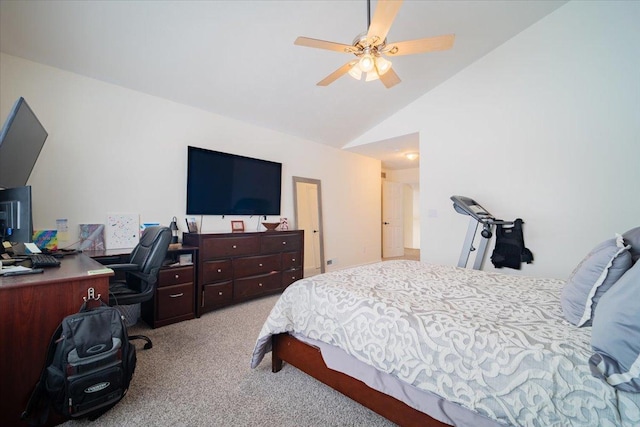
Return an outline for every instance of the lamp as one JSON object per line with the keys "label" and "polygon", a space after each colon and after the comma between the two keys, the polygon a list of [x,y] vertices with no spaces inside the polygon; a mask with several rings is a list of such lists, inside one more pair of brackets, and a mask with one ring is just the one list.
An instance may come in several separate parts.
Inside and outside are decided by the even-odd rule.
{"label": "lamp", "polygon": [[378,80],[380,76],[384,74],[391,69],[392,62],[383,57],[379,53],[373,56],[368,52],[361,56],[359,61],[347,72],[356,80],[362,80],[364,74],[364,79],[366,82]]}
{"label": "lamp", "polygon": [[178,242],[178,232],[177,219],[174,215],[170,224],[169,229],[170,227],[172,237],[171,238],[171,244],[179,243]]}
{"label": "lamp", "polygon": [[385,74],[390,68],[391,70],[392,62],[381,56],[376,56],[375,61],[376,69],[378,74],[381,75]]}
{"label": "lamp", "polygon": [[373,70],[374,66],[375,65],[374,60],[370,53],[368,53],[368,52],[361,56],[358,65],[362,71],[367,73]]}
{"label": "lamp", "polygon": [[409,160],[414,160],[418,158],[419,156],[419,154],[414,152],[410,153],[405,154],[405,157]]}
{"label": "lamp", "polygon": [[347,72],[355,79],[357,80],[361,80],[362,76],[362,71],[357,63]]}

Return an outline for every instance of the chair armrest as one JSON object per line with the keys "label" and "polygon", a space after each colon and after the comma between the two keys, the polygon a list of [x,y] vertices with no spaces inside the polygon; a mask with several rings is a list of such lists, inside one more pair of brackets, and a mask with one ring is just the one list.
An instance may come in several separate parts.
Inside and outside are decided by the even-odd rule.
{"label": "chair armrest", "polygon": [[119,263],[117,264],[110,264],[104,265],[109,268],[110,268],[115,271],[122,271],[129,272],[138,271],[140,267],[136,264],[126,263]]}
{"label": "chair armrest", "polygon": [[154,270],[149,275],[139,271],[128,271],[128,275],[129,274],[141,280],[142,281],[146,282],[150,285],[154,285],[156,283],[158,274],[158,270]]}

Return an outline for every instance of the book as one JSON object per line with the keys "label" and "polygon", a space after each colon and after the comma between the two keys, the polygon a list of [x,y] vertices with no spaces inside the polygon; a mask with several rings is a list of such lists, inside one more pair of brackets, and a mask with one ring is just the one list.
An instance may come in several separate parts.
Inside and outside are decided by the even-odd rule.
{"label": "book", "polygon": [[113,273],[113,270],[110,268],[106,267],[101,269],[91,270],[87,271],[87,274],[90,275],[95,275],[104,274]]}

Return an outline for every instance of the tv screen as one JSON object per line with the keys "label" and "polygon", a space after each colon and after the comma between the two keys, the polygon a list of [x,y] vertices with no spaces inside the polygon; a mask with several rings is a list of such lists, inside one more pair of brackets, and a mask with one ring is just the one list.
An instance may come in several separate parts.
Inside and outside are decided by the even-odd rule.
{"label": "tv screen", "polygon": [[25,186],[43,146],[48,134],[24,98],[20,97],[15,103],[0,133],[0,188],[8,188]]}
{"label": "tv screen", "polygon": [[275,162],[236,155],[189,146],[188,151],[187,186],[187,204],[186,213],[197,215],[279,215],[281,200],[281,182],[282,164]]}

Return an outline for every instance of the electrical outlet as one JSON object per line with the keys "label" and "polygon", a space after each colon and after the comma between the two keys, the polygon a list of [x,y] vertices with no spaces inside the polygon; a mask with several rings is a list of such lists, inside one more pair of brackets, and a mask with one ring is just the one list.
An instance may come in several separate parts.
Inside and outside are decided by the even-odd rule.
{"label": "electrical outlet", "polygon": [[327,265],[331,265],[333,264],[333,260],[331,259],[327,260],[326,263]]}

